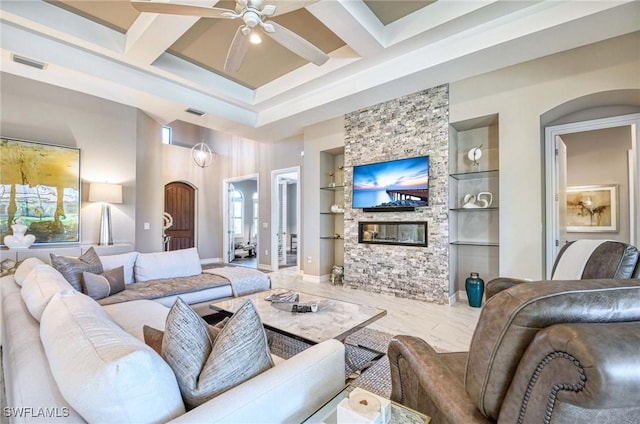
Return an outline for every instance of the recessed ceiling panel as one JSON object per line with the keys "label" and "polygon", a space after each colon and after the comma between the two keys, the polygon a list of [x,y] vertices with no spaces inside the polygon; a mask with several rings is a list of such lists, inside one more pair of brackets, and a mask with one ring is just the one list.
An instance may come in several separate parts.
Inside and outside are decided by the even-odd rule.
{"label": "recessed ceiling panel", "polygon": [[96,0],[87,1],[69,0],[56,0],[47,2],[49,3],[91,20],[95,22],[120,32],[125,33],[130,27],[140,14],[131,4],[129,0],[112,0],[108,1]]}
{"label": "recessed ceiling panel", "polygon": [[364,2],[380,21],[383,25],[387,25],[435,2],[437,0],[417,0],[413,1],[381,0],[364,0]]}
{"label": "recessed ceiling panel", "polygon": [[[223,69],[228,49],[236,31],[244,23],[239,18],[235,20],[204,18],[199,21],[169,48],[169,52],[186,60],[230,78],[239,83],[253,89],[257,88],[286,74],[308,63],[308,62],[274,41],[260,30],[253,29],[262,39],[262,43],[257,45],[251,44],[239,71],[227,75]],[[333,51],[346,44],[303,7],[290,13],[277,16],[271,19],[308,40],[326,53]],[[225,8],[233,8],[233,3],[221,2],[215,6]]]}

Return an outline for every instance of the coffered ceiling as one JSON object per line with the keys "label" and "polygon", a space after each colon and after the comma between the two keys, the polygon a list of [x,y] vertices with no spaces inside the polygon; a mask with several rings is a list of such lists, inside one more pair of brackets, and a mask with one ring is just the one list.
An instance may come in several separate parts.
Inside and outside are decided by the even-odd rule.
{"label": "coffered ceiling", "polygon": [[[261,44],[251,45],[238,72],[224,72],[225,57],[241,20],[204,18],[139,12],[128,0],[42,1],[2,0],[0,22],[2,71],[71,89],[140,108],[164,123],[180,120],[262,141],[272,141],[298,134],[303,127],[386,100],[446,82],[450,82],[634,31],[640,30],[640,6],[638,1],[594,0],[590,1],[400,0],[262,0],[277,7],[270,20],[290,29],[328,54],[329,60],[321,66],[314,65],[264,35]],[[169,1],[235,10],[234,1],[196,0]],[[43,71],[14,62],[14,54],[46,64]],[[201,117],[185,111],[189,108],[206,113]]]}

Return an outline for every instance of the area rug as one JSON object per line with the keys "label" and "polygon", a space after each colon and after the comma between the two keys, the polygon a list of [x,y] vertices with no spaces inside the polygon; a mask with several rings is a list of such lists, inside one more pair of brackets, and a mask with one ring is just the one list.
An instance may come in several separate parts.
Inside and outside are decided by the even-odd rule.
{"label": "area rug", "polygon": [[[347,337],[345,344],[345,381],[389,399],[391,392],[391,385],[388,359],[386,354],[388,345],[393,335],[375,330],[365,328]],[[267,336],[272,354],[287,359],[310,347],[310,345],[298,340],[287,337],[267,329]],[[377,351],[384,354],[381,358]]]}

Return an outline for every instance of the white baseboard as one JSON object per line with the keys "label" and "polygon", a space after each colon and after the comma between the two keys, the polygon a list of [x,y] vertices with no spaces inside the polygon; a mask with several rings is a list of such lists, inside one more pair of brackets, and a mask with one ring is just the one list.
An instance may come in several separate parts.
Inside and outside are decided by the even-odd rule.
{"label": "white baseboard", "polygon": [[201,259],[200,262],[203,265],[215,263],[219,263],[223,262],[222,258],[204,258],[206,259]]}
{"label": "white baseboard", "polygon": [[317,275],[303,274],[303,281],[318,283],[322,283],[330,281],[330,276],[329,274],[318,276]]}

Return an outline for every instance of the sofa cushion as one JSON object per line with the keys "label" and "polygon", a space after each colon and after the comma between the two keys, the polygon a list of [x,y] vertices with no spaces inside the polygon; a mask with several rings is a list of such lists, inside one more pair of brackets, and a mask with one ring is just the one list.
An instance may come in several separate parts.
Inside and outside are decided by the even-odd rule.
{"label": "sofa cushion", "polygon": [[125,284],[130,284],[134,282],[134,266],[139,253],[137,252],[130,252],[121,254],[98,256],[102,264],[104,271],[107,271],[122,266],[124,267],[124,280]]}
{"label": "sofa cushion", "polygon": [[101,299],[125,290],[124,267],[121,266],[116,268],[108,270],[100,274],[96,274],[89,272],[83,272],[83,292],[94,299]]}
{"label": "sofa cushion", "polygon": [[164,330],[166,319],[170,308],[162,305],[156,301],[148,300],[136,300],[103,306],[103,310],[109,314],[110,318],[128,333],[134,336],[144,343],[143,326],[145,325]]}
{"label": "sofa cushion", "polygon": [[135,263],[134,270],[136,282],[147,281],[155,279],[182,277],[186,277],[201,274],[202,270],[198,253],[196,248],[192,248],[173,251],[149,253],[140,253]]}
{"label": "sofa cushion", "polygon": [[173,373],[166,363],[149,347],[120,328],[94,300],[78,292],[66,291],[54,296],[42,316],[40,335],[53,376],[65,400],[88,422],[165,422],[184,413],[184,405]]}
{"label": "sofa cushion", "polygon": [[44,264],[44,262],[39,259],[34,257],[35,258],[28,258],[21,262],[16,269],[14,275],[14,279],[16,283],[20,286],[22,286],[23,282],[31,271],[36,265]]}
{"label": "sofa cushion", "polygon": [[103,267],[99,257],[92,246],[83,254],[78,258],[62,256],[58,256],[52,253],[50,255],[51,265],[60,272],[76,291],[82,291],[82,273],[86,271],[94,273],[103,273]]}
{"label": "sofa cushion", "polygon": [[69,290],[73,288],[59,272],[50,266],[45,264],[39,264],[34,267],[23,282],[21,289],[21,296],[30,313],[37,321],[41,320],[42,313],[49,302],[55,294],[63,290]]}
{"label": "sofa cushion", "polygon": [[231,318],[213,342],[203,319],[179,298],[168,314],[162,345],[162,356],[174,371],[187,408],[193,408],[274,366],[268,347],[266,336],[260,319],[252,302],[248,300]]}

